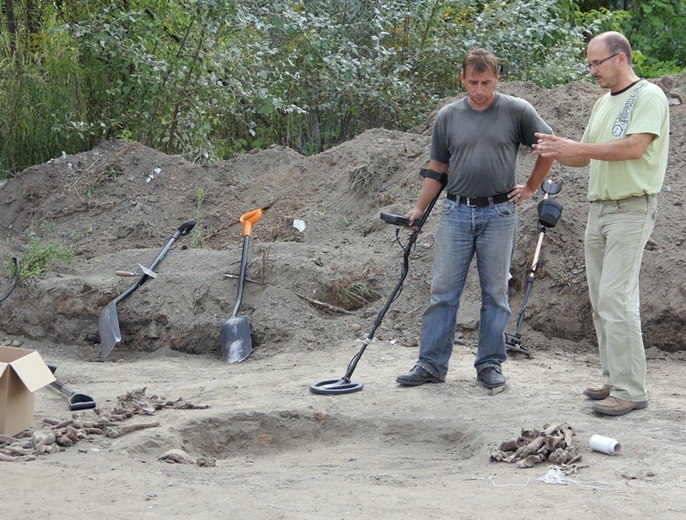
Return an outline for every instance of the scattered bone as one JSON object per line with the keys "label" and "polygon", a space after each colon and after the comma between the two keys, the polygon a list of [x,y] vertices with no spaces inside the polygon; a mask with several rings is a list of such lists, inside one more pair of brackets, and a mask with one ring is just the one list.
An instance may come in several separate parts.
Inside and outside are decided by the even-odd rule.
{"label": "scattered bone", "polygon": [[162,454],[159,458],[157,459],[168,463],[185,464],[194,464],[200,467],[216,467],[216,459],[211,457],[200,457],[195,460],[186,452],[180,449],[170,449]]}
{"label": "scattered bone", "polygon": [[16,448],[21,448],[25,449],[34,447],[33,446],[32,440],[29,439],[25,440],[18,440],[10,444],[12,446]]}
{"label": "scattered bone", "polygon": [[216,459],[211,457],[199,457],[196,461],[197,466],[202,467],[216,467]]}
{"label": "scattered bone", "polygon": [[490,458],[491,462],[501,462],[514,463],[521,468],[529,468],[541,462],[548,462],[560,466],[563,470],[576,472],[579,467],[576,463],[582,459],[574,442],[575,431],[567,422],[559,424],[545,425],[543,431],[522,429],[520,436],[516,439],[502,442],[498,448],[491,453]]}
{"label": "scattered bone", "polygon": [[503,452],[507,452],[514,451],[519,447],[516,440],[511,440],[509,441],[505,441],[500,445],[499,450]]}
{"label": "scattered bone", "polygon": [[3,453],[1,449],[0,451],[0,462],[13,462],[17,460],[17,457],[10,456]]}
{"label": "scattered bone", "polygon": [[528,455],[526,458],[516,461],[516,466],[520,468],[531,468],[536,464],[545,460],[545,456],[542,454],[537,454],[535,455]]}
{"label": "scattered bone", "polygon": [[2,451],[8,455],[15,456],[24,456],[29,455],[33,452],[27,449],[20,446],[9,445],[2,448]]}
{"label": "scattered bone", "polygon": [[56,438],[56,444],[61,447],[66,448],[66,447],[70,447],[73,445],[73,441],[66,435],[61,435]]}
{"label": "scattered bone", "polygon": [[159,458],[159,460],[170,463],[189,464],[196,464],[195,460],[186,452],[180,449],[171,449],[163,453]]}
{"label": "scattered bone", "polygon": [[121,436],[127,434],[144,429],[151,428],[159,426],[159,422],[155,421],[150,423],[141,423],[133,425],[128,425],[117,427],[109,427],[105,428],[104,433],[106,437],[111,438],[116,438]]}
{"label": "scattered bone", "polygon": [[207,405],[196,405],[179,399],[173,406],[174,409],[206,409],[210,407]]}
{"label": "scattered bone", "polygon": [[48,431],[37,430],[32,433],[31,440],[35,448],[42,446],[46,446],[50,445],[54,443],[56,438],[54,432]]}
{"label": "scattered bone", "polygon": [[[128,393],[118,398],[118,402],[110,409],[97,408],[74,413],[70,419],[60,420],[49,418],[43,419],[43,428],[34,430],[28,429],[15,436],[0,435],[0,462],[26,461],[35,459],[39,455],[56,453],[72,446],[85,439],[91,439],[95,435],[101,435],[110,438],[115,438],[140,430],[159,426],[159,421],[127,425],[121,423],[137,416],[149,416],[162,409],[205,409],[210,407],[203,405],[195,405],[182,399],[170,400],[163,397],[153,396],[149,398],[145,396],[145,387]],[[215,459],[202,459],[202,466],[212,466],[216,464]],[[201,465],[200,458],[196,464]]]}

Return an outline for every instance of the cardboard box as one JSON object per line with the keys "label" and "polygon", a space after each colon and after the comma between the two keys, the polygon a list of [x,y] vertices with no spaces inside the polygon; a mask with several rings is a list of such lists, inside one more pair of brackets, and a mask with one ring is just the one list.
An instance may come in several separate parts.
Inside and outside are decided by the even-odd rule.
{"label": "cardboard box", "polygon": [[13,436],[32,426],[34,418],[34,392],[56,380],[55,377],[47,366],[38,352],[31,350],[10,347],[0,346],[0,434]]}

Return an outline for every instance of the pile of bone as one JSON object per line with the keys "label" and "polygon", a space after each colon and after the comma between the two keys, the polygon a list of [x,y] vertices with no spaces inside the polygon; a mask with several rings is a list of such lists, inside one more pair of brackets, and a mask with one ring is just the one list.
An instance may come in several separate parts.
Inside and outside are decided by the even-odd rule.
{"label": "pile of bone", "polygon": [[7,462],[18,460],[32,460],[41,455],[55,453],[75,445],[80,441],[92,439],[96,434],[111,438],[116,438],[139,430],[160,426],[158,421],[139,421],[128,424],[129,419],[155,415],[156,410],[169,409],[206,409],[207,405],[195,405],[180,398],[172,401],[157,396],[145,397],[146,388],[141,388],[118,397],[118,401],[112,408],[97,408],[74,413],[71,418],[64,420],[43,419],[44,427],[40,429],[28,429],[15,436],[0,435],[0,461]]}
{"label": "pile of bone", "polygon": [[528,430],[523,429],[518,439],[503,442],[500,446],[491,453],[490,458],[491,462],[502,462],[513,463],[522,468],[532,468],[536,463],[546,462],[557,465],[564,470],[577,470],[576,464],[581,460],[581,455],[575,445],[575,431],[567,422],[561,424],[545,425],[542,431],[536,429]]}

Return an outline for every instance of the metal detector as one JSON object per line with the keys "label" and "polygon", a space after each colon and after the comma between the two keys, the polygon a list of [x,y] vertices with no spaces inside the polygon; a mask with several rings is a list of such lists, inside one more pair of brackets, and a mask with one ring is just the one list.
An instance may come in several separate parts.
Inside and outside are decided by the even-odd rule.
{"label": "metal detector", "polygon": [[520,352],[532,358],[531,350],[521,345],[521,330],[524,318],[533,284],[539,264],[541,248],[546,233],[549,228],[554,228],[559,219],[562,212],[563,206],[560,202],[552,199],[552,196],[560,192],[563,185],[563,180],[553,184],[550,180],[546,179],[540,186],[540,191],[544,194],[543,198],[538,204],[539,228],[539,234],[531,266],[527,276],[525,292],[521,310],[517,322],[516,333],[513,335],[506,333],[506,348],[510,351]]}
{"label": "metal detector", "polygon": [[[442,187],[429,204],[423,216],[410,236],[407,243],[404,247],[403,264],[400,278],[377,317],[368,335],[363,341],[362,346],[352,359],[344,376],[338,379],[326,379],[318,381],[310,385],[310,391],[315,394],[334,395],[351,393],[363,390],[363,385],[360,381],[350,379],[359,361],[367,347],[373,339],[376,331],[391,305],[399,295],[404,281],[409,271],[409,255],[433,207],[442,191]],[[396,232],[396,240],[399,244],[399,238],[400,225],[409,225],[409,221],[404,217],[382,213],[381,218],[384,222],[397,225]]]}

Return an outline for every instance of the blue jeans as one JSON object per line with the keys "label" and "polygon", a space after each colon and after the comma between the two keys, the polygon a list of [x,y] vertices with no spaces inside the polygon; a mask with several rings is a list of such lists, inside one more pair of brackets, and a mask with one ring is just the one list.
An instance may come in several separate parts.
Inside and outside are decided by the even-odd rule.
{"label": "blue jeans", "polygon": [[505,343],[505,329],[511,314],[508,302],[508,277],[516,233],[517,222],[514,204],[507,202],[495,205],[471,207],[446,199],[442,206],[441,215],[435,241],[434,268],[430,302],[424,312],[422,320],[419,356],[417,364],[436,377],[444,380],[447,373],[455,336],[457,312],[470,265],[475,254],[480,284],[482,301],[479,327],[478,350],[474,365],[478,372],[487,367],[499,367],[507,358]]}

